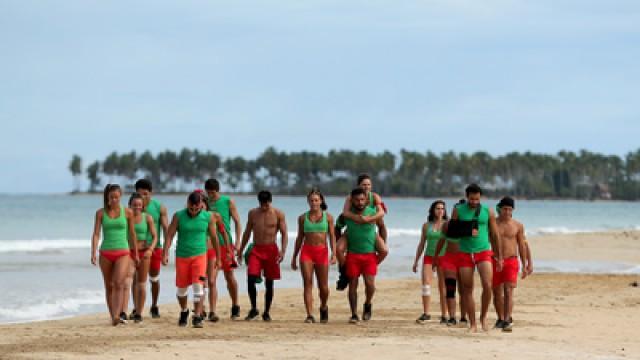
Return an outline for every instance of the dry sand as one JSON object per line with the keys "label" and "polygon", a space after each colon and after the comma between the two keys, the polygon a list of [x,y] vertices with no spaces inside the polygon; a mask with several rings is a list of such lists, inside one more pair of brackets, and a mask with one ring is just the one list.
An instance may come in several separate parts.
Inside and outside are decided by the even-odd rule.
{"label": "dry sand", "polygon": [[[271,323],[228,320],[229,304],[227,299],[222,300],[219,307],[223,320],[217,324],[207,323],[203,329],[177,327],[177,305],[166,305],[161,308],[163,318],[155,320],[146,317],[143,323],[111,327],[106,313],[55,321],[0,326],[0,359],[168,359],[195,357],[226,359],[350,359],[467,359],[640,359],[640,347],[637,325],[640,318],[640,288],[629,286],[638,276],[601,275],[535,274],[520,283],[516,293],[514,333],[503,333],[497,330],[472,334],[461,328],[449,328],[438,323],[439,309],[437,298],[432,301],[432,321],[424,326],[414,322],[421,310],[418,279],[380,281],[374,303],[374,317],[370,322],[357,325],[348,325],[348,306],[345,293],[333,291],[330,297],[330,324],[305,324],[301,289],[276,290]],[[611,232],[600,234],[585,234],[531,239],[535,257],[545,259],[567,259],[638,262],[638,233]],[[244,295],[241,304],[244,316],[249,305]],[[490,321],[495,322],[495,315],[491,310]]]}

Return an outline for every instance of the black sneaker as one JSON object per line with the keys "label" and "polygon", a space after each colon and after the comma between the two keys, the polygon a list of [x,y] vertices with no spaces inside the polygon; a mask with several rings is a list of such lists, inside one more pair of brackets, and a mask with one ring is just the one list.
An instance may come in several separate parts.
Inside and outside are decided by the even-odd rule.
{"label": "black sneaker", "polygon": [[251,309],[247,316],[245,318],[246,321],[254,320],[259,314],[258,310],[256,309]]}
{"label": "black sneaker", "polygon": [[364,321],[368,321],[371,319],[372,313],[372,304],[364,304],[363,307],[363,311],[362,320]]}
{"label": "black sneaker", "polygon": [[231,309],[231,316],[230,316],[232,320],[237,320],[240,316],[240,306],[236,305],[233,305]]}
{"label": "black sneaker", "polygon": [[447,318],[443,316],[441,316],[440,323],[441,324],[447,324]]}
{"label": "black sneaker", "polygon": [[189,310],[187,309],[185,310],[180,312],[178,325],[182,327],[186,327],[188,323],[189,314]]}
{"label": "black sneaker", "polygon": [[134,314],[132,319],[135,323],[139,323],[143,322],[143,319],[141,315],[139,314]]}
{"label": "black sneaker", "polygon": [[499,329],[503,329],[506,323],[506,322],[500,319],[498,319],[493,327]]}
{"label": "black sneaker", "polygon": [[203,328],[203,317],[201,316],[193,316],[192,319],[192,327],[197,328]]}
{"label": "black sneaker", "polygon": [[214,322],[218,322],[219,321],[219,317],[214,313],[216,312],[210,312],[208,316],[208,321]]}
{"label": "black sneaker", "polygon": [[136,311],[135,309],[129,314],[128,319],[130,320],[134,320],[136,315]]}
{"label": "black sneaker", "polygon": [[468,323],[468,320],[465,318],[461,318],[459,322],[460,324],[461,325],[465,325],[465,327]]}
{"label": "black sneaker", "polygon": [[359,319],[357,315],[356,314],[352,314],[351,318],[349,319],[349,323],[354,324],[358,324],[360,320]]}
{"label": "black sneaker", "polygon": [[150,313],[151,317],[155,319],[156,318],[160,318],[160,315],[159,310],[157,306],[152,306],[150,309]]}
{"label": "black sneaker", "polygon": [[312,315],[308,315],[304,322],[307,323],[314,323],[316,322],[315,318]]}
{"label": "black sneaker", "polygon": [[453,326],[457,325],[457,322],[455,318],[450,318],[447,322],[447,326]]}
{"label": "black sneaker", "polygon": [[339,267],[339,277],[336,283],[336,290],[341,291],[345,290],[348,286],[349,284],[349,280],[347,276],[346,275],[346,268],[344,265]]}
{"label": "black sneaker", "polygon": [[265,313],[262,314],[262,317],[263,321],[267,322],[271,322],[272,320],[270,316],[270,314],[265,312]]}
{"label": "black sneaker", "polygon": [[505,322],[507,321],[503,322],[503,326],[502,331],[505,332],[511,332],[513,331],[512,326],[512,322]]}
{"label": "black sneaker", "polygon": [[320,322],[323,323],[328,323],[329,314],[328,313],[328,308],[327,308],[322,309],[321,307],[320,312]]}
{"label": "black sneaker", "polygon": [[120,324],[127,324],[127,322],[128,318],[126,313],[125,312],[121,312],[119,316],[120,320],[119,321]]}
{"label": "black sneaker", "polygon": [[417,323],[422,324],[431,319],[430,315],[423,313],[416,321]]}

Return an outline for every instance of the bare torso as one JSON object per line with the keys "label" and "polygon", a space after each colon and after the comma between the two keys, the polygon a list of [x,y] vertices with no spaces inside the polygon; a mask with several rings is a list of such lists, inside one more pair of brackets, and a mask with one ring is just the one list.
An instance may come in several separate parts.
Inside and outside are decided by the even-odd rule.
{"label": "bare torso", "polygon": [[519,234],[523,228],[522,224],[515,220],[511,219],[505,220],[501,220],[499,217],[496,222],[501,241],[503,258],[513,257],[518,255],[518,243],[517,239]]}
{"label": "bare torso", "polygon": [[[308,245],[318,246],[321,245],[326,245],[327,241],[327,232],[304,232],[304,243]],[[322,211],[318,214],[308,214],[310,222],[314,223],[318,223],[322,221],[323,215]],[[305,214],[301,215],[301,221],[304,227],[304,217],[306,216],[306,212]],[[330,224],[329,217],[330,215],[327,214],[327,220]]]}
{"label": "bare torso", "polygon": [[279,220],[285,218],[278,209],[272,207],[267,210],[264,210],[260,208],[256,208],[250,211],[248,220],[252,225],[253,240],[255,244],[260,245],[272,244],[276,242],[277,234],[279,227]]}

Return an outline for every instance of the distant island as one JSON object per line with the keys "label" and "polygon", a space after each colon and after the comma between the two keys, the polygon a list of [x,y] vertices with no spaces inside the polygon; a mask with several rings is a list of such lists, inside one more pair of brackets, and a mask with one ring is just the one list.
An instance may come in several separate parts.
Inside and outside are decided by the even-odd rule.
{"label": "distant island", "polygon": [[139,178],[149,178],[153,183],[155,192],[183,192],[192,190],[211,177],[218,178],[230,192],[253,192],[266,188],[278,194],[303,195],[313,186],[321,188],[327,195],[343,195],[352,189],[359,174],[366,173],[372,175],[375,191],[387,196],[441,197],[460,196],[465,185],[474,182],[482,186],[488,195],[508,195],[525,198],[600,199],[635,200],[640,199],[640,149],[629,153],[623,158],[616,155],[605,155],[582,150],[578,152],[561,151],[554,155],[525,152],[514,152],[495,157],[481,151],[470,154],[450,151],[439,154],[404,150],[396,155],[389,151],[374,154],[364,151],[332,150],[327,153],[305,151],[285,152],[269,147],[255,159],[246,159],[240,156],[225,158],[211,152],[184,148],[178,152],[168,150],[155,154],[148,151],[139,154],[134,151],[120,154],[114,151],[101,161],[95,161],[83,168],[81,155],[73,155],[68,167],[75,180],[75,192],[80,192],[81,177],[84,173],[89,181],[88,192],[99,192],[104,184],[115,182],[129,188]]}

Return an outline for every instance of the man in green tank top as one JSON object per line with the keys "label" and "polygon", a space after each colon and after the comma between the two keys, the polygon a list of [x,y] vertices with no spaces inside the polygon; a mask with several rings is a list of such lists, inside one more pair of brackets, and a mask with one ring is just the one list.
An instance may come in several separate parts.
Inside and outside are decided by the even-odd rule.
{"label": "man in green tank top", "polygon": [[152,318],[156,318],[160,317],[159,310],[157,305],[160,289],[159,277],[162,259],[162,248],[163,250],[162,238],[166,239],[168,231],[168,215],[167,208],[158,201],[152,198],[153,187],[151,181],[147,179],[140,179],[135,184],[135,190],[142,196],[144,205],[144,211],[152,217],[156,228],[157,242],[151,258],[149,270],[149,278],[151,285],[152,303],[150,309]]}
{"label": "man in green tank top", "polygon": [[474,271],[477,267],[482,284],[481,311],[480,319],[483,330],[488,331],[489,329],[487,318],[488,310],[492,296],[492,276],[493,272],[492,261],[492,256],[495,257],[496,268],[499,272],[502,267],[501,242],[496,223],[496,218],[492,209],[480,203],[482,192],[481,188],[475,184],[471,184],[465,189],[466,201],[455,206],[451,218],[457,220],[472,221],[474,225],[472,236],[460,238],[459,244],[460,252],[458,261],[461,285],[466,309],[461,309],[462,314],[466,313],[470,322],[470,331],[477,332],[477,328],[475,312],[475,304],[473,299],[474,277]]}
{"label": "man in green tank top", "polygon": [[[229,240],[233,245],[233,239],[230,229],[230,222],[232,218],[235,226],[235,238],[240,239],[242,233],[242,229],[238,212],[235,203],[230,197],[220,194],[220,185],[217,179],[208,179],[205,183],[205,188],[208,198],[208,204],[209,210],[218,213],[222,219],[226,232],[229,236]],[[223,272],[229,294],[232,300],[231,319],[238,319],[240,316],[240,308],[238,304],[238,286],[234,275],[232,263],[238,252],[239,242],[233,247],[221,246],[220,251]],[[209,286],[210,296],[215,296],[217,300],[216,279],[209,279]],[[215,308],[210,310],[215,313]]]}
{"label": "man in green tank top", "polygon": [[[378,260],[376,250],[376,223],[358,223],[346,217],[341,217],[342,224],[337,224],[338,228],[346,226],[347,255],[345,262],[346,272],[349,279],[349,285],[348,298],[352,315],[349,321],[351,323],[359,323],[359,319],[357,313],[357,293],[359,278],[362,274],[365,284],[365,299],[363,310],[362,319],[366,321],[370,320],[372,313],[372,299],[375,293],[375,277],[377,274],[377,268]],[[359,216],[374,216],[377,209],[367,206],[368,200],[365,191],[361,188],[356,188],[351,193],[352,212]]]}

